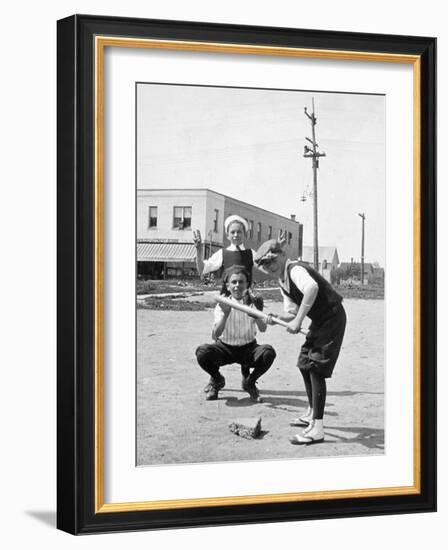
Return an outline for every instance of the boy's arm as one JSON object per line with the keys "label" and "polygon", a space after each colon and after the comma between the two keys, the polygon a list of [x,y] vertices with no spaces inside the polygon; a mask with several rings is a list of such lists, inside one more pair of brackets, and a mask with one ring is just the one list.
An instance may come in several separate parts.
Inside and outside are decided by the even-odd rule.
{"label": "boy's arm", "polygon": [[196,250],[196,265],[199,276],[202,278],[203,271],[204,267],[203,253],[201,235],[199,231],[199,230],[193,232],[193,239]]}
{"label": "boy's arm", "polygon": [[305,290],[302,302],[295,317],[289,322],[289,328],[287,328],[287,331],[295,334],[296,333],[300,332],[301,326],[304,319],[309,311],[313,305],[318,293],[318,287],[317,283],[312,284]]}
{"label": "boy's arm", "polygon": [[297,287],[303,294],[303,298],[297,312],[294,317],[289,323],[289,327],[287,331],[294,334],[300,331],[303,320],[313,305],[317,296],[319,289],[317,282],[312,278],[304,268],[300,267],[294,267],[291,271],[290,275],[292,280]]}
{"label": "boy's arm", "polygon": [[[263,298],[259,295],[252,297],[252,301],[253,307],[262,312],[264,308],[264,303]],[[267,322],[264,320],[260,318],[253,316],[251,316],[254,320],[257,326],[257,327],[260,332],[265,332],[267,328]]]}
{"label": "boy's arm", "polygon": [[275,313],[275,317],[282,321],[289,322],[295,318],[295,316],[293,313],[287,312],[288,313],[276,314]]}
{"label": "boy's arm", "polygon": [[196,265],[199,276],[202,278],[204,265],[203,257],[203,253],[202,249],[197,248],[196,251]]}
{"label": "boy's arm", "polygon": [[196,265],[198,273],[201,278],[206,275],[210,273],[218,270],[221,268],[223,260],[223,253],[221,249],[212,254],[209,259],[204,261],[203,255],[203,251],[201,237],[198,231],[194,238],[194,244],[196,248]]}
{"label": "boy's arm", "polygon": [[261,332],[265,332],[267,328],[267,323],[263,319],[254,317],[255,322],[259,331]]}
{"label": "boy's arm", "polygon": [[252,255],[253,267],[257,269],[258,270],[262,271],[261,266],[259,266],[255,263],[255,259],[257,252],[253,249],[251,249]]}
{"label": "boy's arm", "polygon": [[219,303],[215,308],[215,318],[213,327],[212,332],[212,336],[215,340],[219,338],[223,332],[228,318],[230,314],[231,309],[229,305]]}
{"label": "boy's arm", "polygon": [[294,319],[298,311],[297,305],[286,295],[280,286],[280,291],[282,295],[283,299],[283,305],[284,313],[280,314],[275,314],[275,317],[283,321],[288,322]]}

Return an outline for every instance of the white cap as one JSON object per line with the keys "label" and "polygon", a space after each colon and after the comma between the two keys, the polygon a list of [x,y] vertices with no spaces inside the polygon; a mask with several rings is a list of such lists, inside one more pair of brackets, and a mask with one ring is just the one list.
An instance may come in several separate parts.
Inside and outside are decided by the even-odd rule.
{"label": "white cap", "polygon": [[245,219],[238,215],[232,215],[228,217],[227,217],[224,223],[225,232],[228,233],[228,229],[231,224],[235,222],[240,223],[243,227],[246,233],[248,232],[249,228],[247,221]]}

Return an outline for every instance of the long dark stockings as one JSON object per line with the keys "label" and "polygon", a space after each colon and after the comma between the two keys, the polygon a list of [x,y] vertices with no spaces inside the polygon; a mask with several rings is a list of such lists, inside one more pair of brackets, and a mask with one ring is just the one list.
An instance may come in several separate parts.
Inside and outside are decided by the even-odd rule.
{"label": "long dark stockings", "polygon": [[310,407],[313,409],[313,419],[323,419],[326,400],[326,379],[313,371],[301,371],[303,378],[308,399]]}

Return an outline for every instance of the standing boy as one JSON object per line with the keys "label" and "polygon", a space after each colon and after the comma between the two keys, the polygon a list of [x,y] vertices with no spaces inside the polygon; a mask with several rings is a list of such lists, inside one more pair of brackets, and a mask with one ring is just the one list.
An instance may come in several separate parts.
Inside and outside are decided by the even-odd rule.
{"label": "standing boy", "polygon": [[[255,339],[257,327],[260,332],[266,332],[267,324],[265,320],[249,316],[248,314],[224,304],[218,303],[214,311],[214,322],[212,335],[215,343],[200,345],[196,351],[197,360],[202,369],[210,375],[210,381],[206,389],[206,400],[217,400],[219,390],[225,386],[225,379],[220,372],[220,366],[235,363],[247,365],[249,373],[243,380],[243,389],[248,392],[252,400],[256,402],[262,402],[255,382],[271,367],[276,355],[271,345],[259,345]],[[244,266],[231,266],[225,273],[224,279],[229,299],[256,308],[248,292],[249,275]]]}
{"label": "standing boy", "polygon": [[233,265],[241,265],[245,267],[249,275],[249,287],[252,282],[252,270],[254,263],[253,259],[256,253],[254,250],[246,248],[244,244],[248,230],[248,223],[245,219],[238,215],[232,215],[227,217],[224,223],[224,228],[227,238],[230,243],[227,248],[218,250],[207,260],[203,260],[203,252],[199,233],[195,233],[194,243],[196,247],[196,263],[199,274],[201,277],[210,273],[217,272],[222,269],[224,271]]}
{"label": "standing boy", "polygon": [[[244,266],[247,272],[249,278],[248,283],[249,288],[252,284],[253,279],[252,274],[256,251],[252,249],[247,249],[244,243],[249,229],[247,221],[242,217],[238,215],[231,215],[226,218],[224,224],[224,228],[227,238],[230,243],[227,248],[218,250],[207,260],[203,260],[203,252],[201,239],[199,231],[195,233],[194,242],[196,249],[196,264],[198,272],[201,277],[211,273],[224,272],[229,268],[234,265]],[[241,364],[242,384],[244,390],[244,380],[249,374],[249,366]],[[261,296],[251,296],[259,309],[262,309],[263,303]],[[221,295],[227,292],[225,282],[222,283]],[[208,386],[204,389],[207,391]]]}
{"label": "standing boy", "polygon": [[342,298],[320,274],[303,262],[289,260],[282,249],[281,243],[275,240],[269,240],[261,245],[255,258],[255,263],[263,272],[277,277],[284,300],[284,308],[287,314],[279,317],[289,323],[288,332],[295,334],[299,332],[305,316],[309,317],[312,321],[304,343],[301,348],[297,364],[303,377],[309,405],[305,414],[292,422],[293,426],[305,426],[303,432],[294,436],[289,441],[294,444],[310,444],[324,441],[324,430],[323,421],[326,398],[326,379],[331,377],[341,348],[346,324],[346,315],[342,303]]}

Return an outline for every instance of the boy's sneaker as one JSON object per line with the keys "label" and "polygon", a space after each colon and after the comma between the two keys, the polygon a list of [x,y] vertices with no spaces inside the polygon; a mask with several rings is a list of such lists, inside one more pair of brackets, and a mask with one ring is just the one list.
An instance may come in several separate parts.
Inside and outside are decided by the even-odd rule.
{"label": "boy's sneaker", "polygon": [[216,380],[216,382],[211,376],[209,382],[204,388],[204,392],[207,393],[210,389],[212,386],[216,386],[218,390],[218,391],[224,388],[225,386],[225,378],[220,373],[219,376]]}
{"label": "boy's sneaker", "polygon": [[206,393],[206,400],[215,400],[218,398],[218,394],[219,390],[214,385],[210,384],[209,387],[208,391]]}
{"label": "boy's sneaker", "polygon": [[243,380],[242,385],[242,389],[248,392],[250,396],[251,399],[256,402],[260,403],[262,402],[262,398],[261,398],[257,387],[256,386],[255,382],[253,382],[248,378],[247,378]]}
{"label": "boy's sneaker", "polygon": [[211,378],[206,390],[206,400],[216,400],[218,397],[219,390],[223,388],[225,385],[225,378],[221,375],[219,373],[219,377],[216,379]]}

